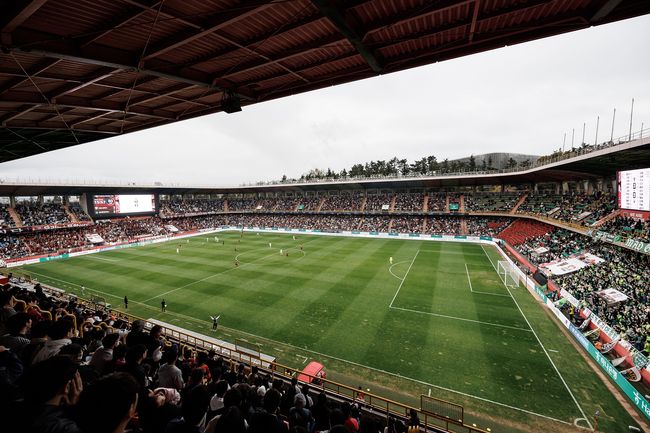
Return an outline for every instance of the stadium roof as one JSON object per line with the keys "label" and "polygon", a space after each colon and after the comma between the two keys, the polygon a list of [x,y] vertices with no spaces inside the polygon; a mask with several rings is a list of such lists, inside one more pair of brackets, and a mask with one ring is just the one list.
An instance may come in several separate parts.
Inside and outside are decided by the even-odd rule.
{"label": "stadium roof", "polygon": [[487,185],[520,185],[540,183],[608,179],[613,177],[618,171],[645,168],[650,167],[650,136],[644,138],[603,148],[587,153],[579,154],[533,168],[491,173],[463,173],[428,176],[363,178],[281,183],[227,187],[204,185],[165,185],[161,183],[142,184],[135,182],[110,184],[106,182],[98,183],[70,183],[63,181],[21,181],[9,182],[0,180],[0,196],[75,195],[86,193],[147,193],[170,194],[243,194],[346,190],[388,189],[393,190],[420,189],[438,189]]}
{"label": "stadium roof", "polygon": [[278,0],[272,1],[198,0],[0,0],[3,12],[0,21],[0,162],[221,111],[236,111],[237,107],[422,65],[649,13],[649,0],[545,0]]}

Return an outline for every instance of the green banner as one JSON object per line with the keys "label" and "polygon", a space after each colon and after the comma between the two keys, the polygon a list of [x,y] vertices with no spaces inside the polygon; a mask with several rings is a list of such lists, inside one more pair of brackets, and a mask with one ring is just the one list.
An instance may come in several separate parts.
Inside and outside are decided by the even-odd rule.
{"label": "green banner", "polygon": [[440,239],[444,237],[441,235],[433,234],[429,237],[434,238],[440,238]]}
{"label": "green banner", "polygon": [[66,253],[65,254],[53,256],[39,258],[39,262],[45,262],[55,260],[68,258],[70,254]]}
{"label": "green banner", "polygon": [[418,233],[409,233],[409,237],[420,237],[420,234]]}
{"label": "green banner", "polygon": [[390,232],[389,235],[390,236],[399,236],[399,234],[394,232]]}

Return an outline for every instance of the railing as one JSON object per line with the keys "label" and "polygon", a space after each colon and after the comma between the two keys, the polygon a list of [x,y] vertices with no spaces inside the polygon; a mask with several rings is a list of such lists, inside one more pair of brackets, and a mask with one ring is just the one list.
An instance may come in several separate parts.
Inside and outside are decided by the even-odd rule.
{"label": "railing", "polygon": [[380,180],[399,179],[412,179],[435,176],[445,177],[458,176],[476,176],[513,173],[537,168],[604,149],[611,148],[642,138],[650,133],[650,128],[643,129],[596,145],[584,144],[580,147],[565,151],[557,151],[550,155],[541,157],[527,167],[516,167],[497,170],[482,170],[447,172],[440,171],[424,173],[362,176],[350,176],[342,178],[296,179],[289,179],[285,181],[276,180],[241,184],[237,187],[223,187],[216,185],[208,185],[204,184],[143,180],[118,180],[94,179],[82,177],[74,178],[62,178],[28,177],[0,178],[0,184],[15,185],[40,185],[108,187],[158,188],[229,189],[237,189],[242,187],[265,186],[278,186],[308,183],[332,183],[344,181]]}
{"label": "railing", "polygon": [[[226,359],[232,362],[243,362],[251,366],[257,366],[260,371],[271,374],[272,379],[278,378],[287,381],[299,375],[306,375],[319,383],[312,382],[309,387],[323,391],[339,400],[353,401],[358,404],[361,410],[381,416],[391,416],[406,419],[411,410],[415,410],[422,418],[425,431],[438,432],[489,433],[490,429],[485,430],[472,425],[465,424],[463,420],[456,419],[427,410],[423,410],[377,395],[364,392],[361,399],[359,389],[318,376],[308,374],[288,366],[272,361],[264,360],[261,354],[255,355],[254,350],[246,349],[242,350],[230,348],[191,334],[175,329],[171,325],[167,327],[157,322],[151,322],[145,319],[113,308],[121,317],[128,318],[131,323],[136,320],[142,320],[145,324],[145,329],[150,329],[155,325],[163,326],[163,336],[167,339],[179,344],[181,349],[185,346],[189,347],[196,351],[212,351]],[[106,307],[95,301],[89,301],[81,299],[81,302],[96,309]],[[53,289],[60,295],[60,290],[53,286],[42,284],[45,289]],[[437,400],[451,406],[463,408],[453,403],[442,400]]]}
{"label": "railing", "polygon": [[465,176],[470,175],[475,176],[513,173],[538,168],[575,157],[591,153],[596,151],[614,147],[634,141],[638,139],[642,139],[644,135],[650,133],[650,128],[645,128],[641,130],[595,145],[589,145],[585,144],[580,147],[565,151],[557,151],[550,155],[540,157],[537,161],[533,162],[527,167],[516,167],[493,170],[472,170],[449,172],[443,172],[437,171],[424,173],[383,175],[359,176],[352,176],[336,178],[296,179],[290,179],[283,181],[276,180],[265,182],[261,181],[259,182],[242,184],[241,186],[264,186],[309,183],[328,183],[340,181],[347,181],[397,179],[410,179],[435,176],[438,177]]}

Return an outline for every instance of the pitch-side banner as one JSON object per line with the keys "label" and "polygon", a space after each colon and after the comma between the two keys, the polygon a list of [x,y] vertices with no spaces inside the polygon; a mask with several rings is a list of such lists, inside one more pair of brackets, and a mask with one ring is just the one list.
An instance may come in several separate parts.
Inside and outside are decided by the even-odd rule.
{"label": "pitch-side banner", "polygon": [[591,265],[600,263],[604,261],[602,258],[589,253],[584,253],[542,264],[539,267],[548,274],[555,275],[562,275],[574,272]]}

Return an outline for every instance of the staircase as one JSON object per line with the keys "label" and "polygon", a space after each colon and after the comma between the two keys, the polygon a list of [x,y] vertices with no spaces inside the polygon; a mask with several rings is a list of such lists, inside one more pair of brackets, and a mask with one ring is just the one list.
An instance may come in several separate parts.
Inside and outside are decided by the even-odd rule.
{"label": "staircase", "polygon": [[[391,200],[390,206],[389,208],[389,212],[393,212],[395,208],[397,197],[397,196],[398,195],[394,194]],[[392,219],[390,225],[392,226]]]}
{"label": "staircase", "polygon": [[388,230],[389,234],[391,232],[394,220],[394,218],[391,218],[390,222],[389,223]]}
{"label": "staircase", "polygon": [[366,210],[365,209],[367,202],[367,196],[364,196],[360,206],[359,212],[360,211],[362,212]]}
{"label": "staircase", "polygon": [[528,193],[524,193],[520,198],[513,208],[509,213],[512,214],[516,214],[516,213],[518,209],[525,201],[529,194]]}
{"label": "staircase", "polygon": [[223,204],[224,208],[223,211],[225,212],[229,212],[228,200],[224,200]]}
{"label": "staircase", "polygon": [[425,196],[424,194],[423,208],[423,212],[428,212],[428,208],[429,196],[427,193]]}
{"label": "staircase", "polygon": [[425,233],[426,232],[427,220],[429,218],[425,217],[422,222],[421,233]]}
{"label": "staircase", "polygon": [[23,223],[21,217],[13,207],[8,207],[7,209],[9,214],[12,218],[16,227],[23,227]]}
{"label": "staircase", "polygon": [[77,216],[72,212],[70,211],[68,206],[67,204],[63,204],[62,207],[64,211],[68,217],[69,220],[74,223],[79,223],[80,221]]}
{"label": "staircase", "polygon": [[445,208],[444,212],[446,213],[450,213],[449,204],[450,204],[450,200],[449,195],[446,195],[445,198]]}
{"label": "staircase", "polygon": [[[459,211],[460,213],[464,213],[465,211],[464,194],[461,194],[459,200]],[[464,219],[463,220],[464,222]]]}
{"label": "staircase", "polygon": [[[357,224],[356,231],[360,231],[361,226],[363,223],[365,218],[363,217],[362,216],[359,220],[359,223]],[[364,201],[363,205],[365,206],[365,199],[364,197]]]}
{"label": "staircase", "polygon": [[[462,235],[466,235],[469,233],[467,225],[466,219],[463,217],[460,222],[460,234]],[[461,204],[462,202],[462,195],[461,197]],[[461,205],[461,210],[462,208],[462,203]]]}
{"label": "staircase", "polygon": [[605,223],[611,220],[616,218],[621,214],[621,210],[617,209],[602,218],[594,223],[592,227],[599,227],[603,225]]}
{"label": "staircase", "polygon": [[327,198],[325,197],[323,197],[320,201],[316,209],[316,212],[320,212],[321,210],[324,205]]}

